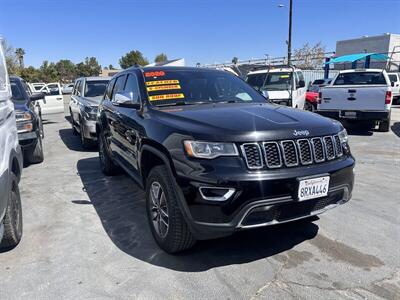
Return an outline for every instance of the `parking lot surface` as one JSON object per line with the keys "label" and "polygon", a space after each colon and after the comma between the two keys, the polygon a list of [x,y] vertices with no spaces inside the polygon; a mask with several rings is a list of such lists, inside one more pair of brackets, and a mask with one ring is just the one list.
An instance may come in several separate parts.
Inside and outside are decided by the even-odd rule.
{"label": "parking lot surface", "polygon": [[312,222],[299,222],[238,233],[231,237],[199,243],[191,250],[176,256],[166,254],[158,248],[153,239],[146,219],[144,193],[128,176],[104,177],[99,168],[97,149],[88,152],[82,148],[78,137],[73,135],[69,122],[63,114],[49,116],[45,122],[45,162],[24,169],[20,185],[24,218],[24,236],[19,246],[10,252],[0,253],[0,299],[78,299],[86,298],[107,299],[274,299],[308,298],[319,299],[400,299],[400,109],[393,109],[391,132],[387,133],[372,131],[351,131],[350,142],[356,161],[356,183],[352,200],[346,204],[319,216]]}

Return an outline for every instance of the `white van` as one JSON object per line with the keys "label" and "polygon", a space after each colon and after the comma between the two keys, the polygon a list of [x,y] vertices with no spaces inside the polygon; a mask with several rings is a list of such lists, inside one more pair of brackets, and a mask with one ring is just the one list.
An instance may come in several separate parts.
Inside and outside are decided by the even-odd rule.
{"label": "white van", "polygon": [[304,76],[301,70],[289,67],[268,69],[249,72],[246,78],[246,82],[254,88],[265,93],[267,92],[270,101],[276,104],[289,106],[295,108],[304,109],[306,92]]}
{"label": "white van", "polygon": [[18,185],[21,177],[22,165],[22,152],[18,140],[14,105],[11,99],[11,90],[4,56],[2,48],[2,41],[0,38],[0,248],[5,250],[15,247],[21,239],[22,233],[22,213],[21,202]]}

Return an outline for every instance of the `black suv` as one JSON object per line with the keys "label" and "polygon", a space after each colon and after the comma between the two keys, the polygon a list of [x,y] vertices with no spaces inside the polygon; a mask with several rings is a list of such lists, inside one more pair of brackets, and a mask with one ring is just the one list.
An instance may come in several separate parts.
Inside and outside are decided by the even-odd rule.
{"label": "black suv", "polygon": [[44,158],[42,143],[42,138],[44,138],[44,134],[41,113],[40,106],[35,102],[42,99],[46,96],[42,93],[31,93],[26,82],[22,78],[15,76],[10,76],[10,80],[12,95],[12,99],[15,108],[18,136],[19,142],[22,148],[24,157],[24,165],[26,166],[30,164],[39,163],[43,162]]}
{"label": "black suv", "polygon": [[145,189],[148,217],[153,236],[161,248],[170,253],[181,251],[192,246],[196,240],[215,238],[229,235],[239,230],[282,223],[312,216],[350,200],[354,180],[353,169],[355,161],[350,152],[346,132],[339,122],[311,113],[268,103],[265,98],[239,78],[227,72],[207,69],[179,67],[131,68],[117,74],[110,82],[99,108],[97,128],[101,169],[107,175],[116,174],[121,167]]}

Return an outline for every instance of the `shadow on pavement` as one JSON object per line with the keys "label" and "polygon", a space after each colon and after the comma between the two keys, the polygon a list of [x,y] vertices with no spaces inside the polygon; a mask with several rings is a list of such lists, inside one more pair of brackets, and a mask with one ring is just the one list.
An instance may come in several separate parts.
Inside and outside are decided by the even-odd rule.
{"label": "shadow on pavement", "polygon": [[400,137],[400,122],[395,122],[391,127],[391,129],[396,136]]}
{"label": "shadow on pavement", "polygon": [[[77,164],[77,169],[89,198],[99,217],[105,230],[112,241],[119,249],[133,257],[154,265],[174,270],[188,272],[199,272],[220,266],[245,263],[269,257],[290,249],[306,240],[314,238],[318,232],[318,226],[308,221],[296,222],[287,224],[240,232],[227,238],[198,242],[194,248],[178,255],[169,255],[161,250],[154,241],[149,227],[145,210],[145,193],[131,179],[124,175],[112,177],[105,177],[100,171],[98,158],[80,159]],[[86,204],[86,201],[76,200],[72,202]]]}
{"label": "shadow on pavement", "polygon": [[96,152],[98,151],[96,147],[94,145],[91,149],[87,149],[83,148],[82,144],[81,144],[79,135],[74,135],[72,130],[73,129],[70,128],[66,129],[60,129],[59,131],[59,135],[61,139],[67,147],[69,149],[73,151],[86,152]]}

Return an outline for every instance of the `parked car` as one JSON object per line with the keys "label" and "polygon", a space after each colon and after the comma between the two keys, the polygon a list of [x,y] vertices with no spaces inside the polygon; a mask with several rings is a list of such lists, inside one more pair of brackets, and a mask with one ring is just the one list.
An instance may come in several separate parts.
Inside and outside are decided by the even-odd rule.
{"label": "parked car", "polygon": [[316,111],[317,107],[320,88],[327,85],[331,83],[332,79],[331,78],[328,78],[324,79],[318,79],[313,81],[310,85],[306,93],[306,97],[305,110],[308,110],[313,112]]}
{"label": "parked car", "polygon": [[81,138],[82,147],[86,148],[90,147],[97,139],[96,128],[97,112],[98,106],[103,96],[110,78],[106,77],[83,77],[76,80],[69,104],[69,109],[72,127],[74,134],[79,134]]}
{"label": "parked car", "polygon": [[246,78],[246,82],[256,89],[258,90],[268,92],[269,100],[273,103],[301,109],[304,109],[306,92],[304,77],[301,70],[289,67],[284,68],[278,68],[249,72]]}
{"label": "parked car", "polygon": [[21,177],[22,165],[22,152],[18,140],[14,106],[11,100],[11,94],[5,59],[3,54],[2,43],[0,38],[0,249],[10,249],[16,246],[21,240],[23,228],[22,221],[22,212],[21,201],[19,191],[19,182]]}
{"label": "parked car", "polygon": [[24,165],[39,163],[43,162],[44,158],[42,139],[44,135],[41,113],[41,108],[36,102],[44,98],[44,93],[39,93],[31,94],[31,93],[26,83],[22,78],[15,76],[10,76],[10,81],[12,94],[12,98],[15,108],[18,139],[23,151],[24,159]]}
{"label": "parked car", "polygon": [[379,123],[379,130],[385,132],[389,131],[390,125],[392,94],[390,81],[386,71],[378,69],[353,69],[349,70],[340,71],[333,80],[331,84],[322,88],[319,96],[318,113],[325,116],[336,119],[349,121],[353,123],[358,123],[362,122],[368,127],[373,127]]}
{"label": "parked car", "polygon": [[64,112],[64,107],[63,98],[60,85],[59,83],[49,83],[47,84],[43,83],[30,83],[29,86],[33,93],[37,92],[38,93],[44,93],[45,95],[44,99],[39,100],[38,102],[41,107],[42,115],[60,113]]}
{"label": "parked car", "polygon": [[391,82],[392,89],[392,94],[393,100],[392,104],[400,105],[400,73],[396,72],[390,72],[389,71],[388,76]]}
{"label": "parked car", "polygon": [[209,69],[178,67],[155,67],[151,68],[130,68],[115,75],[108,85],[104,98],[99,107],[97,127],[99,146],[100,167],[104,174],[113,175],[123,168],[146,192],[147,214],[153,236],[160,247],[171,254],[191,247],[198,240],[222,237],[241,230],[287,222],[316,215],[346,202],[351,198],[353,183],[353,169],[355,162],[350,152],[345,129],[339,122],[307,112],[268,103],[265,98],[235,75],[228,72]]}
{"label": "parked car", "polygon": [[69,83],[71,84],[65,84],[62,89],[62,94],[69,95],[67,94],[72,94],[73,89],[74,85],[74,83]]}

